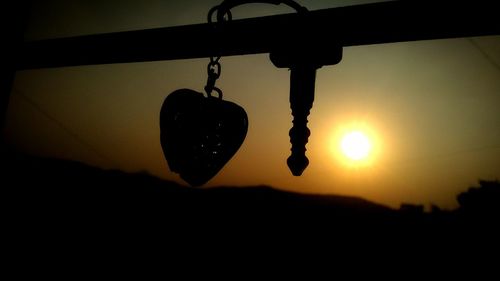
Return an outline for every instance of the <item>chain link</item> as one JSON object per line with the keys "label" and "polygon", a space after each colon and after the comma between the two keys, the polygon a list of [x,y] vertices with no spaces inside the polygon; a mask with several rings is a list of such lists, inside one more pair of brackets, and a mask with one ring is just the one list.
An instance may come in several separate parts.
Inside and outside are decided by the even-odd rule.
{"label": "chain link", "polygon": [[215,83],[218,78],[220,77],[221,71],[221,66],[219,62],[220,56],[218,57],[210,57],[210,61],[207,66],[207,75],[208,73],[207,83],[204,89],[208,96],[210,97],[212,92],[214,90],[219,94],[219,98],[222,99],[222,92],[219,88],[215,87]]}
{"label": "chain link", "polygon": [[232,14],[229,9],[224,12],[224,15],[219,15],[220,11],[221,13],[222,5],[218,5],[212,8],[211,8],[208,14],[208,23],[212,24],[213,22],[213,15],[215,14],[217,22],[219,22],[222,18],[222,21],[231,21],[232,19]]}

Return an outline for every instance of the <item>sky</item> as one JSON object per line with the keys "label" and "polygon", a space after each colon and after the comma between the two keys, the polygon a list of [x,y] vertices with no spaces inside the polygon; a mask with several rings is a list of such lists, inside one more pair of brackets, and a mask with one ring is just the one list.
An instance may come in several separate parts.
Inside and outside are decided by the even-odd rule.
{"label": "sky", "polygon": [[[285,163],[290,153],[289,132],[292,118],[289,106],[289,70],[274,67],[266,54],[225,57],[221,58],[222,74],[216,85],[224,91],[224,99],[237,103],[246,110],[249,120],[247,137],[237,153],[216,176],[207,183],[206,187],[225,185],[235,186],[270,185],[280,189],[298,192],[357,196],[396,208],[403,202],[428,205],[433,204],[449,209],[457,207],[456,195],[477,183],[478,179],[500,179],[500,36],[477,37],[345,47],[343,58],[339,65],[323,67],[317,71],[315,99],[308,123],[311,133],[306,153],[311,163],[301,177],[294,177]],[[170,172],[160,146],[159,113],[163,101],[168,94],[179,88],[189,88],[201,92],[205,84],[208,58],[17,71],[7,115],[6,134],[8,142],[22,151],[36,155],[75,160],[107,169],[118,169],[130,172],[145,171],[161,178],[182,182],[178,175]],[[30,40],[191,24],[205,22],[208,10],[221,1],[190,0],[186,1],[104,1],[48,0],[36,2],[31,12],[25,40]],[[349,163],[340,152],[339,146],[342,135],[350,130],[362,130],[371,140],[373,149],[368,160],[358,164]],[[233,10],[234,19],[291,12],[287,7],[259,4],[250,4]],[[377,1],[297,1],[311,10],[366,3]]]}

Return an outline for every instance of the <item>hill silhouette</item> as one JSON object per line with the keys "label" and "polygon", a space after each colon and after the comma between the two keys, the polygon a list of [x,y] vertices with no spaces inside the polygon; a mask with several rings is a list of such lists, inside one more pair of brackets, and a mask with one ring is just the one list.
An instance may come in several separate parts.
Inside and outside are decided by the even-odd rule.
{"label": "hill silhouette", "polygon": [[492,190],[499,191],[498,183],[483,181],[483,185],[489,182],[487,196],[478,196],[477,190],[459,195],[459,202],[466,202],[456,211],[443,211],[436,208],[430,213],[423,212],[421,208],[409,205],[397,210],[359,198],[333,195],[309,195],[283,191],[267,186],[238,187],[193,188],[157,178],[146,173],[130,173],[114,170],[105,170],[72,161],[36,157],[9,152],[2,157],[2,184],[8,217],[22,233],[43,233],[44,229],[52,233],[60,231],[91,235],[102,232],[123,233],[161,233],[165,235],[225,235],[230,232],[235,237],[277,237],[281,235],[319,239],[330,239],[334,236],[348,240],[381,237],[386,241],[393,239],[414,239],[418,237],[419,241],[447,241],[448,237],[457,237],[456,234],[474,233],[482,235],[482,229],[494,229],[498,223],[498,212],[474,211],[481,205],[479,198],[487,197],[490,203],[489,211],[500,202],[491,196]]}
{"label": "hill silhouette", "polygon": [[117,170],[105,170],[78,162],[66,160],[35,157],[21,154],[11,154],[3,159],[3,184],[17,195],[23,197],[18,199],[38,207],[59,205],[73,209],[92,205],[96,208],[105,209],[113,209],[120,208],[124,211],[129,211],[138,207],[154,210],[168,210],[174,208],[190,213],[197,211],[214,212],[220,212],[235,211],[257,215],[263,212],[291,212],[295,210],[303,212],[324,211],[339,214],[349,213],[356,214],[367,214],[372,213],[389,214],[395,211],[391,208],[359,198],[346,196],[330,195],[312,195],[289,192],[280,190],[267,186],[196,188],[181,185],[175,182],[161,179],[143,172],[129,173]]}

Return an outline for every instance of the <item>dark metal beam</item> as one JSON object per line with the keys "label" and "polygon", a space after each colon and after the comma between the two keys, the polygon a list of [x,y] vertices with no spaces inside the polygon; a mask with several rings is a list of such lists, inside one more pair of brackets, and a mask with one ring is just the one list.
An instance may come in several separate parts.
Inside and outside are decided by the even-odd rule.
{"label": "dark metal beam", "polygon": [[94,35],[29,42],[22,47],[17,69],[22,69],[99,64],[138,62],[208,57],[215,54],[226,56],[265,53],[277,48],[286,48],[293,45],[304,44],[319,45],[333,40],[344,46],[350,46],[420,40],[490,35],[500,35],[500,23],[494,1],[471,1],[467,3],[442,1],[397,1],[312,11],[305,16],[290,14],[239,20],[235,20],[218,28],[212,25],[204,24]]}

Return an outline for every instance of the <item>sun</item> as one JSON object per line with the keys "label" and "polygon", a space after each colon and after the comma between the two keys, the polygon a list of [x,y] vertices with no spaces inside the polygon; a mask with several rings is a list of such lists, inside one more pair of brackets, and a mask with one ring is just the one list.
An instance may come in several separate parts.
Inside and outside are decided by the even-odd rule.
{"label": "sun", "polygon": [[336,163],[349,168],[354,168],[358,171],[362,168],[370,168],[369,171],[379,165],[380,158],[382,154],[384,144],[381,139],[382,133],[377,125],[363,120],[348,121],[339,120],[334,128],[329,130],[330,135],[326,144]]}
{"label": "sun", "polygon": [[372,144],[369,138],[361,131],[351,131],[346,133],[342,138],[340,143],[340,147],[343,154],[349,159],[353,161],[359,161],[367,159],[372,149]]}

